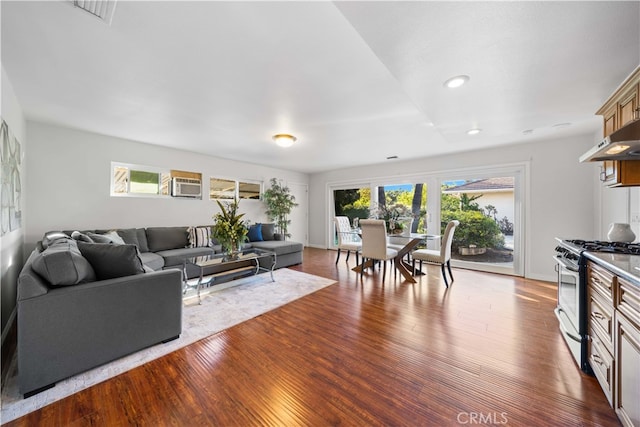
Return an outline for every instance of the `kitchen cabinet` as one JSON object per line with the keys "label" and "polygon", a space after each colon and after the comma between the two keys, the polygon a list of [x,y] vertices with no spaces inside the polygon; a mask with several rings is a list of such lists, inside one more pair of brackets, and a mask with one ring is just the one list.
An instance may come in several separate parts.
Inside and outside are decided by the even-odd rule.
{"label": "kitchen cabinet", "polygon": [[[604,130],[604,138],[616,130],[620,128],[638,116],[640,112],[640,68],[638,68],[619,88],[596,113],[603,116]],[[624,160],[622,161],[604,161],[602,167],[601,180],[608,186],[613,187],[636,186],[640,186],[640,160]]]}
{"label": "kitchen cabinet", "polygon": [[631,427],[640,427],[640,354],[640,282],[631,281],[614,273],[604,266],[589,259],[586,270],[588,309],[588,324],[589,338],[588,355],[589,363],[608,400],[616,412],[622,424]]}

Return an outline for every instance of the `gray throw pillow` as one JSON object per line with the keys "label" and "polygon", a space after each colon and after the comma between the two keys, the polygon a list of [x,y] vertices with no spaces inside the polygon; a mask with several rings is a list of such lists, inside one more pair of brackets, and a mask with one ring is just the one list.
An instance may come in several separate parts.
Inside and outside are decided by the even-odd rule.
{"label": "gray throw pillow", "polygon": [[77,246],[76,240],[68,239],[57,239],[49,245],[49,247],[37,255],[32,264],[32,269],[39,275],[53,286],[62,286],[73,285],[81,283],[95,281],[96,275],[89,261],[83,257]]}
{"label": "gray throw pillow", "polygon": [[269,241],[274,240],[275,227],[275,223],[263,223],[262,226],[262,237],[264,241]]}
{"label": "gray throw pillow", "polygon": [[94,243],[108,244],[113,243],[112,239],[107,236],[100,234],[89,232],[86,234],[93,240],[93,244]]}
{"label": "gray throw pillow", "polygon": [[98,280],[102,280],[144,273],[143,263],[138,255],[137,246],[128,244],[120,245],[92,244],[78,241],[78,247],[83,256],[87,259],[95,271]]}
{"label": "gray throw pillow", "polygon": [[55,240],[60,239],[70,239],[70,236],[62,232],[58,231],[56,231],[46,232],[42,240],[42,245],[45,249],[51,245]]}
{"label": "gray throw pillow", "polygon": [[118,228],[117,233],[123,240],[125,244],[132,244],[136,246],[137,247],[139,247],[139,242],[138,238],[137,231],[136,229],[119,229]]}

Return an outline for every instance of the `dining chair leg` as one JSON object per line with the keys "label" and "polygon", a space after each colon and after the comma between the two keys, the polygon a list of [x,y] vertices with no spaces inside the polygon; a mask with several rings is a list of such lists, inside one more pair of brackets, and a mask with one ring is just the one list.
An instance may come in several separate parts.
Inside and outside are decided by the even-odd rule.
{"label": "dining chair leg", "polygon": [[450,260],[447,261],[447,266],[451,280],[452,284],[454,280],[452,273],[450,262]]}
{"label": "dining chair leg", "polygon": [[356,259],[356,265],[359,265],[359,253],[356,249],[355,253]]}
{"label": "dining chair leg", "polygon": [[337,264],[339,260],[341,252],[341,251],[338,247],[337,254],[337,255],[335,263]]}
{"label": "dining chair leg", "polygon": [[445,269],[445,263],[442,263],[441,266],[442,275],[445,283],[445,286],[448,287],[448,283],[446,274]]}
{"label": "dining chair leg", "polygon": [[347,250],[347,256],[345,261],[348,262],[350,254],[351,251],[349,250]]}
{"label": "dining chair leg", "polygon": [[383,273],[382,280],[384,281],[386,273],[387,260],[386,262],[386,260],[381,262],[383,262]]}
{"label": "dining chair leg", "polygon": [[362,262],[360,272],[360,276],[362,280],[365,266],[364,268],[365,262],[365,258],[363,255],[362,260]]}

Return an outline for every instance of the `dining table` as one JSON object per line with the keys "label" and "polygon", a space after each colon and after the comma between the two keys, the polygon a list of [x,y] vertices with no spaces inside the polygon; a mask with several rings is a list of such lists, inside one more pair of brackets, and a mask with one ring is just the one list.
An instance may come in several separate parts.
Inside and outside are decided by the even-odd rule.
{"label": "dining table", "polygon": [[[415,275],[422,273],[414,269],[413,266],[404,259],[407,254],[416,248],[421,242],[431,240],[441,240],[441,235],[426,234],[420,233],[411,233],[407,234],[391,234],[388,236],[404,242],[404,245],[399,249],[394,261],[394,265],[397,271],[399,271],[405,280],[411,283],[416,283]],[[359,273],[364,267],[364,269],[372,267],[374,260],[368,259],[362,264],[356,266],[351,270]]]}

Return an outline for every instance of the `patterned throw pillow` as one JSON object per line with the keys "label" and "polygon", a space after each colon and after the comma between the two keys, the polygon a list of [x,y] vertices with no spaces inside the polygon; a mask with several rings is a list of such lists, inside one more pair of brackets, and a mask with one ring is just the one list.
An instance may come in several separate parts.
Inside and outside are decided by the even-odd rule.
{"label": "patterned throw pillow", "polygon": [[212,247],[211,236],[211,227],[189,227],[189,242],[191,248],[198,247]]}

